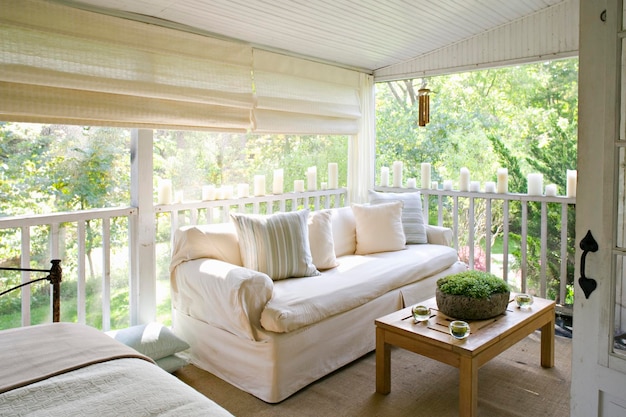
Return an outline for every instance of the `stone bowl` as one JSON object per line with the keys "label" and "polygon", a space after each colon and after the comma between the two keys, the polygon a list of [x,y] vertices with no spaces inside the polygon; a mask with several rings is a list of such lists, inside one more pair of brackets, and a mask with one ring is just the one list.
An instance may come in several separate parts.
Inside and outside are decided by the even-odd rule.
{"label": "stone bowl", "polygon": [[483,320],[495,317],[505,312],[510,299],[510,292],[500,293],[493,294],[487,298],[476,298],[460,295],[453,295],[442,293],[438,287],[436,290],[436,302],[439,311],[452,318],[463,320]]}

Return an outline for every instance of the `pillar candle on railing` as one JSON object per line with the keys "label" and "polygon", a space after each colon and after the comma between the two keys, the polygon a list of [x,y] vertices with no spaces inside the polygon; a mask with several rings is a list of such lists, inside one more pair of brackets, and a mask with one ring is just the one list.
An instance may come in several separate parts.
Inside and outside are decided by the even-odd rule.
{"label": "pillar candle on railing", "polygon": [[208,201],[215,200],[216,196],[216,192],[215,187],[214,185],[207,185],[202,187],[202,200],[204,201]]}
{"label": "pillar candle on railing", "polygon": [[167,179],[159,179],[158,184],[158,204],[171,204],[172,200],[172,184],[171,180]]}
{"label": "pillar candle on railing", "polygon": [[284,191],[284,170],[281,168],[282,169],[278,169],[274,170],[273,177],[273,194],[282,194]]}
{"label": "pillar candle on railing", "polygon": [[294,192],[304,192],[304,180],[295,180],[294,183]]}
{"label": "pillar candle on railing", "polygon": [[545,195],[548,196],[556,196],[557,194],[557,185],[555,184],[547,184],[545,188]]}
{"label": "pillar candle on railing", "polygon": [[577,189],[577,171],[575,170],[567,170],[566,194],[567,197],[576,197]]}
{"label": "pillar candle on railing", "polygon": [[469,191],[470,183],[470,173],[468,168],[464,167],[460,169],[459,191],[465,191],[465,192]]}
{"label": "pillar candle on railing", "polygon": [[307,190],[310,191],[315,191],[317,188],[317,169],[314,165],[313,167],[309,167],[307,170],[306,176],[307,180]]}
{"label": "pillar candle on railing", "polygon": [[450,191],[451,191],[453,187],[453,183],[452,180],[444,180],[443,185],[443,190]]}
{"label": "pillar candle on railing", "polygon": [[497,171],[497,193],[508,193],[508,169],[506,168],[498,168]]}
{"label": "pillar candle on railing", "polygon": [[431,182],[431,164],[429,163],[421,163],[421,188],[426,189],[430,188]]}
{"label": "pillar candle on railing", "polygon": [[431,188],[436,190],[437,188],[438,190],[438,181],[432,181],[431,184]]}
{"label": "pillar candle on railing", "polygon": [[222,187],[217,187],[215,191],[216,199],[217,200],[222,200],[225,198],[224,195],[224,188]]}
{"label": "pillar candle on railing", "polygon": [[339,188],[338,179],[338,164],[336,163],[329,163],[328,166],[328,188],[331,189],[335,189]]}
{"label": "pillar candle on railing", "polygon": [[257,196],[263,196],[266,194],[265,185],[265,175],[255,175],[254,178],[254,195]]}
{"label": "pillar candle on railing", "polygon": [[402,177],[403,163],[400,161],[396,161],[394,162],[393,163],[393,186],[397,188],[403,187],[402,186]]}
{"label": "pillar candle on railing", "polygon": [[407,179],[407,188],[416,188],[416,179],[414,178],[411,178]]}
{"label": "pillar candle on railing", "polygon": [[381,167],[381,171],[380,184],[381,187],[388,187],[389,185],[389,168],[387,167]]}
{"label": "pillar candle on railing", "polygon": [[478,181],[472,181],[470,182],[469,191],[472,192],[479,192],[480,190],[480,182]]}
{"label": "pillar candle on railing", "polygon": [[488,193],[495,193],[496,191],[496,183],[492,181],[488,181],[490,182],[485,182],[485,192]]}
{"label": "pillar candle on railing", "polygon": [[245,183],[240,183],[242,184],[238,184],[237,190],[237,194],[238,198],[245,198],[249,197],[249,184]]}
{"label": "pillar candle on railing", "polygon": [[538,173],[532,173],[527,175],[527,195],[543,195],[543,178],[542,174]]}
{"label": "pillar candle on railing", "polygon": [[321,190],[327,190],[328,188],[328,183],[326,182],[321,182],[320,187]]}
{"label": "pillar candle on railing", "polygon": [[226,186],[222,186],[224,199],[232,199],[234,196],[234,187],[231,185],[224,185]]}
{"label": "pillar candle on railing", "polygon": [[175,203],[182,203],[184,199],[183,191],[177,191],[175,194]]}

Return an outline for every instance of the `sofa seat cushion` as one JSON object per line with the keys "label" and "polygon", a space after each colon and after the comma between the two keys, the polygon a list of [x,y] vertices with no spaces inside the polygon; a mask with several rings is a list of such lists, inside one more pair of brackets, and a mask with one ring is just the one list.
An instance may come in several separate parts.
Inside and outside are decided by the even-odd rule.
{"label": "sofa seat cushion", "polygon": [[366,303],[390,291],[425,278],[446,269],[458,260],[457,252],[452,248],[440,245],[421,244],[417,245],[407,245],[406,249],[392,252],[384,252],[367,255],[350,255],[339,257],[339,267],[324,272],[319,276],[275,281],[272,298],[261,314],[261,324],[264,329],[275,332],[289,332],[320,321]]}

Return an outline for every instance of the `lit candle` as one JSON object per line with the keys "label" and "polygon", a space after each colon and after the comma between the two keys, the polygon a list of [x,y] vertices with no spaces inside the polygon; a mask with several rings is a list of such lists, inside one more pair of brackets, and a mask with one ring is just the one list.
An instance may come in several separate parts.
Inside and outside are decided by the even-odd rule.
{"label": "lit candle", "polygon": [[380,186],[383,187],[388,187],[389,185],[389,168],[387,167],[381,167],[381,171]]}
{"label": "lit candle", "polygon": [[275,169],[273,175],[273,194],[282,194],[284,191],[284,170],[282,169]]}
{"label": "lit candle", "polygon": [[543,187],[543,178],[542,174],[538,173],[532,173],[527,175],[527,195],[542,195]]}
{"label": "lit candle", "polygon": [[295,180],[294,183],[294,192],[304,192],[304,180]]}
{"label": "lit candle", "polygon": [[453,183],[452,180],[444,180],[443,185],[443,190],[450,191],[451,191],[453,187]]}
{"label": "lit candle", "polygon": [[237,194],[238,198],[245,198],[249,197],[249,184],[245,183],[239,183],[237,187]]}
{"label": "lit candle", "polygon": [[224,198],[224,191],[223,187],[217,187],[215,191],[217,201],[218,200],[223,200]]}
{"label": "lit candle", "polygon": [[307,182],[307,190],[310,191],[315,191],[317,188],[317,170],[315,166],[311,167],[309,167],[306,174]]}
{"label": "lit candle", "polygon": [[438,189],[438,182],[436,181],[432,181],[431,186],[432,189]]}
{"label": "lit candle", "polygon": [[411,178],[407,179],[407,188],[416,188],[416,179],[414,178]]}
{"label": "lit candle", "polygon": [[480,190],[480,182],[478,181],[472,181],[470,182],[469,191],[474,192],[479,192]]}
{"label": "lit candle", "polygon": [[469,168],[464,167],[460,169],[460,171],[459,190],[462,191],[469,191],[470,183],[470,173],[468,169]]}
{"label": "lit candle", "polygon": [[498,168],[497,171],[497,193],[508,193],[508,169],[506,168]]}
{"label": "lit candle", "polygon": [[403,163],[400,161],[396,161],[394,162],[393,163],[393,186],[397,188],[403,187],[402,186],[402,177]]}
{"label": "lit candle", "polygon": [[567,170],[566,194],[567,197],[576,197],[577,191],[577,171],[575,170]]}
{"label": "lit candle", "polygon": [[216,196],[215,195],[215,186],[213,185],[207,185],[202,187],[202,200],[204,201],[215,200]]}
{"label": "lit candle", "polygon": [[422,163],[421,166],[421,188],[426,189],[428,189],[431,183],[431,164],[429,163]]}
{"label": "lit candle", "polygon": [[335,189],[339,188],[338,181],[338,164],[336,163],[329,163],[328,166],[328,188],[331,189]]}
{"label": "lit candle", "polygon": [[545,188],[545,195],[548,196],[556,196],[557,194],[557,185],[555,184],[547,184]]}
{"label": "lit candle", "polygon": [[265,175],[255,175],[254,178],[254,195],[257,196],[263,196],[266,194],[265,185]]}
{"label": "lit candle", "polygon": [[496,183],[492,181],[488,181],[490,182],[485,182],[485,192],[488,193],[495,193],[496,191]]}

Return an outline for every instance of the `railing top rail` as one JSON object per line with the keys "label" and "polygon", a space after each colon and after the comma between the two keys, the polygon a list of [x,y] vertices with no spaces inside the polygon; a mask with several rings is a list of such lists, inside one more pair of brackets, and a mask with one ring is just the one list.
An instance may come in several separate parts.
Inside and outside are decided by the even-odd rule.
{"label": "railing top rail", "polygon": [[72,222],[119,217],[131,216],[137,214],[137,208],[128,206],[126,207],[106,208],[102,208],[78,211],[66,212],[59,212],[44,214],[35,214],[0,217],[0,229],[18,228],[28,226],[36,226],[46,224],[55,224],[67,222]]}
{"label": "railing top rail", "polygon": [[419,191],[423,194],[436,195],[466,197],[470,197],[488,199],[495,199],[515,201],[525,201],[573,204],[576,204],[576,197],[557,196],[534,195],[515,193],[497,193],[475,192],[470,192],[455,190],[429,189],[414,188],[384,187],[375,187],[374,190],[382,192],[415,192]]}

